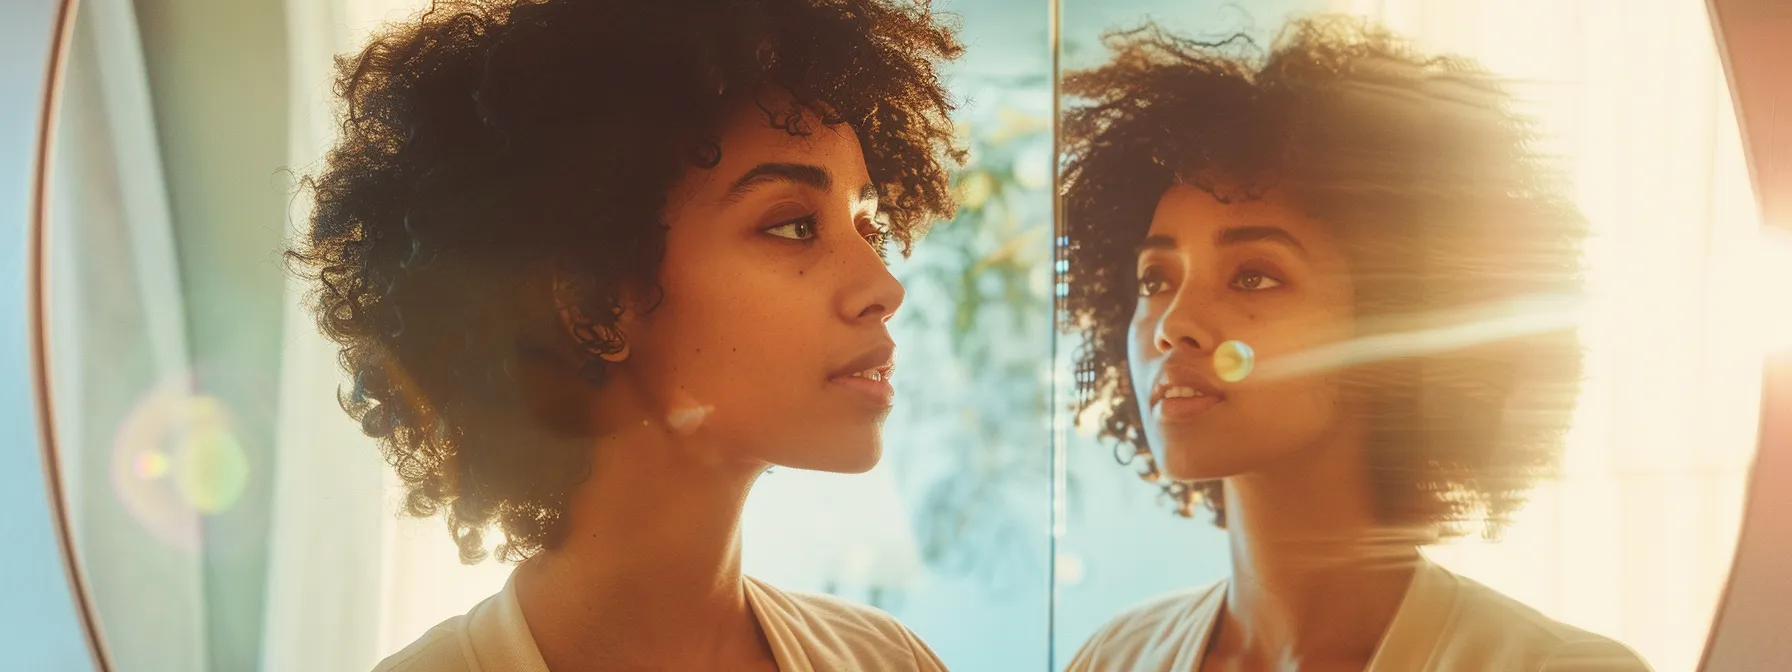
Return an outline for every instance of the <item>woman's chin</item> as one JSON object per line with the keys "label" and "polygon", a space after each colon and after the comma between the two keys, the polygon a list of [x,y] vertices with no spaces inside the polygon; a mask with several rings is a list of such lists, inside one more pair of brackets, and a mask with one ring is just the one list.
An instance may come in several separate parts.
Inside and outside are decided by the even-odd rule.
{"label": "woman's chin", "polygon": [[879,440],[867,441],[860,440],[828,443],[788,454],[771,461],[781,467],[842,474],[860,474],[872,470],[881,459],[882,445]]}
{"label": "woman's chin", "polygon": [[1256,466],[1247,460],[1237,459],[1242,456],[1221,456],[1194,450],[1171,450],[1158,458],[1164,476],[1172,480],[1181,481],[1205,481],[1221,479],[1249,472]]}
{"label": "woman's chin", "polygon": [[873,469],[879,461],[881,451],[876,451],[859,459],[848,461],[826,470],[836,473],[847,474],[861,474],[866,473]]}

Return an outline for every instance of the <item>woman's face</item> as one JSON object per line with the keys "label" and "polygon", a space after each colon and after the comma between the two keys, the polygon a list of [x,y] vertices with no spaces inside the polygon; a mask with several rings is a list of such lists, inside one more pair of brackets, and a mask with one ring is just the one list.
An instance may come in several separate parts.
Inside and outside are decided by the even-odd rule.
{"label": "woman's face", "polygon": [[1129,370],[1149,445],[1166,476],[1179,480],[1206,480],[1251,473],[1290,458],[1334,433],[1343,415],[1335,382],[1322,375],[1266,381],[1247,378],[1237,383],[1222,382],[1213,366],[1215,348],[1232,339],[1252,347],[1259,362],[1350,337],[1352,326],[1353,288],[1342,247],[1325,225],[1307,217],[1271,191],[1259,199],[1223,204],[1202,189],[1176,184],[1161,197],[1137,258],[1139,297],[1129,333]]}
{"label": "woman's face", "polygon": [[693,167],[670,194],[665,219],[669,227],[660,275],[663,302],[624,323],[631,351],[620,372],[665,412],[672,431],[701,439],[694,444],[715,447],[713,459],[841,472],[861,472],[874,466],[881,454],[881,426],[891,407],[894,344],[886,326],[905,296],[883,260],[877,198],[854,130],[843,123],[829,128],[810,115],[805,137],[772,127],[762,109],[746,104],[722,130],[720,164],[707,169]]}

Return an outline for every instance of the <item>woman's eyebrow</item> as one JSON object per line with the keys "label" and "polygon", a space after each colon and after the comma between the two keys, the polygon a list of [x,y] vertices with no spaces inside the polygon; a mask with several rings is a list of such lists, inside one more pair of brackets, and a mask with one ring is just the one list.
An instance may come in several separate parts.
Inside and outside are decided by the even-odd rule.
{"label": "woman's eyebrow", "polygon": [[[1216,247],[1234,246],[1252,242],[1265,241],[1280,244],[1294,251],[1303,257],[1307,256],[1307,251],[1302,243],[1294,236],[1284,229],[1272,226],[1253,226],[1227,227],[1216,232],[1214,242]],[[1140,255],[1153,251],[1176,250],[1179,245],[1177,239],[1168,235],[1154,235],[1146,237],[1136,248],[1135,255]]]}
{"label": "woman's eyebrow", "polygon": [[1263,241],[1278,243],[1291,249],[1303,257],[1307,257],[1307,251],[1297,238],[1284,229],[1272,226],[1242,226],[1225,228],[1215,234],[1215,246],[1232,246],[1250,242]]}
{"label": "woman's eyebrow", "polygon": [[[735,202],[754,190],[770,183],[783,182],[793,183],[823,191],[831,189],[833,180],[830,172],[821,165],[769,162],[757,165],[736,180],[722,200],[723,204]],[[879,201],[878,188],[867,182],[859,188],[857,195],[860,201]]]}
{"label": "woman's eyebrow", "polygon": [[1142,254],[1149,251],[1174,250],[1178,247],[1178,243],[1174,237],[1166,235],[1147,236],[1136,248],[1135,255]]}
{"label": "woman's eyebrow", "polygon": [[827,169],[821,166],[809,164],[781,163],[762,163],[749,170],[734,182],[721,202],[728,203],[736,201],[750,192],[769,183],[784,182],[793,183],[824,191],[830,189],[832,184],[831,175]]}

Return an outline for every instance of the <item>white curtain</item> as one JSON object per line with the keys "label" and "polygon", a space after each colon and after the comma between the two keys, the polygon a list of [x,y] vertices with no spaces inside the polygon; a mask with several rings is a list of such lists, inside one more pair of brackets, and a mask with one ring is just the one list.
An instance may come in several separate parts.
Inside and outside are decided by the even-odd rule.
{"label": "white curtain", "polygon": [[1691,0],[1334,0],[1335,9],[1366,15],[1434,50],[1466,54],[1512,82],[1522,111],[1539,120],[1548,139],[1539,149],[1560,160],[1574,180],[1574,195],[1595,230],[1586,257],[1595,298],[1584,334],[1591,367],[1561,480],[1540,487],[1505,540],[1498,544],[1465,542],[1430,549],[1439,562],[1539,608],[1549,615],[1626,642],[1663,672],[1695,669],[1735,544],[1744,484],[1756,441],[1761,359],[1759,228],[1731,102],[1702,1]]}
{"label": "white curtain", "polygon": [[[338,366],[335,346],[318,335],[313,318],[299,303],[310,287],[296,280],[289,285],[281,395],[263,668],[269,672],[367,669],[415,639],[439,621],[463,612],[501,586],[511,567],[493,562],[463,567],[440,519],[420,520],[399,516],[399,487],[374,444],[339,407],[336,395],[346,381]],[[355,51],[381,23],[406,18],[427,4],[418,0],[287,0],[293,111],[291,153],[294,171],[302,176],[316,169],[335,138],[332,57]],[[302,234],[309,214],[307,195],[300,193],[289,212],[289,237]]]}
{"label": "white curtain", "polygon": [[[390,513],[384,506],[383,466],[373,443],[362,435],[334,401],[344,379],[336,363],[334,348],[317,333],[312,317],[300,306],[308,286],[289,280],[276,438],[276,455],[262,668],[270,672],[369,669],[381,657],[383,536]],[[292,0],[286,3],[292,107],[289,153],[295,173],[302,175],[315,168],[332,140],[330,85],[332,56],[345,50],[348,38],[339,1]],[[299,193],[289,209],[288,238],[302,234],[309,211],[306,194]]]}

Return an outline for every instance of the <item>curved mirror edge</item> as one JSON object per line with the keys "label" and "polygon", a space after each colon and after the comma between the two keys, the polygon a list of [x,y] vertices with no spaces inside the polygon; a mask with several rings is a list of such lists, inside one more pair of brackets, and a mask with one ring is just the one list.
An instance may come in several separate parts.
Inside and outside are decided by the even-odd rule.
{"label": "curved mirror edge", "polygon": [[[1792,487],[1792,352],[1780,351],[1767,362],[1762,400],[1763,420],[1740,537],[1728,582],[1711,629],[1702,665],[1702,670],[1764,669],[1772,662],[1792,659],[1792,641],[1782,636],[1785,619],[1784,606],[1792,601],[1792,583],[1784,569],[1792,555],[1792,527],[1783,523],[1792,517],[1792,501],[1782,495]],[[1765,223],[1792,235],[1792,105],[1792,79],[1785,78],[1784,65],[1792,56],[1792,13],[1773,0],[1709,0],[1709,5],[1746,144],[1757,197]]]}
{"label": "curved mirror edge", "polygon": [[[0,592],[10,595],[27,595],[23,602],[8,602],[8,608],[0,612],[9,620],[1,624],[27,644],[23,650],[25,663],[42,662],[41,668],[60,669],[88,659],[78,616],[67,591],[67,574],[61,562],[54,558],[47,564],[38,561],[32,553],[20,553],[10,559],[8,566],[0,568]],[[19,525],[8,524],[6,529],[25,541],[26,549],[51,549],[57,547],[53,527],[45,525],[39,530],[33,520],[48,521],[53,519],[46,504],[49,499],[43,483],[31,484],[43,470],[38,452],[12,450],[9,455],[23,453],[28,463],[0,463],[4,473],[25,474],[24,487],[6,489],[8,517],[21,521]],[[12,436],[4,437],[13,445],[36,445],[36,412],[28,401],[35,393],[28,391],[14,396],[17,381],[30,381],[28,358],[17,371],[23,375],[13,377],[14,353],[29,352],[28,344],[11,342],[11,335],[0,338],[0,347],[7,357],[0,364],[0,380],[8,381],[5,395],[19,402],[0,405],[9,414],[18,414],[19,422],[0,422],[8,433],[18,432],[21,442],[11,442]],[[16,126],[35,130],[39,111],[32,108],[31,97],[14,98],[0,104],[0,128],[10,134]],[[22,241],[18,250],[12,248],[13,240],[26,241],[24,220],[22,215],[17,229],[10,226],[11,220],[0,221],[5,230],[7,248],[0,269],[6,278],[23,278],[26,268],[12,266],[15,260],[25,259]],[[34,19],[32,3],[45,6],[44,17],[53,17],[55,1],[47,0],[26,0],[9,4],[3,11],[7,17],[0,30],[11,31],[31,24]],[[29,202],[28,186],[17,186],[18,193],[0,192],[0,203]],[[31,39],[14,39],[8,34],[7,51],[17,50],[22,56],[30,56]],[[1058,577],[1073,576],[1085,570],[1074,559],[1059,566]],[[17,181],[0,172],[0,188],[11,190],[16,185],[30,185],[30,179],[23,175]],[[1745,522],[1743,546],[1753,540],[1748,525],[1760,523],[1761,509],[1751,509],[1749,522]],[[0,314],[23,315],[30,311],[27,306],[0,303]],[[1055,660],[1061,665],[1080,640],[1067,643],[1068,649],[1061,649]],[[24,147],[26,157],[35,154],[35,138],[16,147]],[[1747,592],[1739,577],[1731,577],[1730,590]],[[16,145],[9,139],[5,145],[0,145],[0,153],[10,157]],[[22,71],[29,80],[29,68],[16,68],[5,72],[9,77]],[[1756,487],[1757,493],[1770,475],[1758,473]],[[7,62],[29,65],[32,58],[19,58]],[[1785,556],[1784,546],[1763,550]],[[0,83],[0,90],[14,90],[13,82]],[[1104,462],[1101,467],[1111,471],[1119,468]],[[37,597],[52,594],[59,597],[39,601]],[[26,591],[12,592],[14,581]],[[1763,446],[1769,443],[1771,435],[1763,433]],[[1713,643],[1713,659],[1722,651]],[[1743,657],[1724,660],[1747,660],[1748,653],[1739,653]],[[25,213],[29,208],[10,208],[16,212]],[[18,201],[11,200],[19,194],[24,194]],[[43,658],[32,658],[41,651]],[[24,20],[11,20],[23,16]]]}
{"label": "curved mirror edge", "polygon": [[99,665],[97,635],[86,628],[83,605],[73,580],[80,575],[64,551],[64,538],[51,461],[55,459],[44,442],[38,334],[33,333],[40,308],[28,288],[36,288],[38,219],[43,205],[37,201],[42,165],[47,101],[66,16],[74,3],[60,0],[20,0],[0,8],[0,75],[0,150],[0,282],[11,289],[0,293],[0,315],[11,325],[0,333],[0,446],[0,517],[0,528],[16,547],[0,561],[0,593],[8,596],[0,606],[0,630],[7,633],[9,663],[28,669],[92,669]]}

